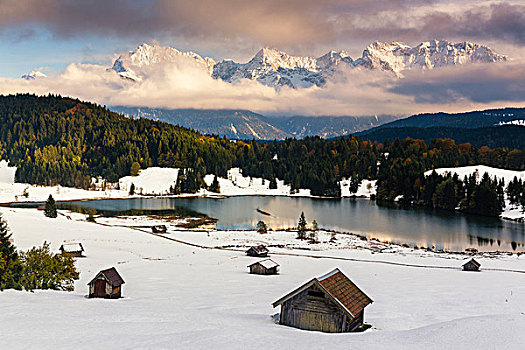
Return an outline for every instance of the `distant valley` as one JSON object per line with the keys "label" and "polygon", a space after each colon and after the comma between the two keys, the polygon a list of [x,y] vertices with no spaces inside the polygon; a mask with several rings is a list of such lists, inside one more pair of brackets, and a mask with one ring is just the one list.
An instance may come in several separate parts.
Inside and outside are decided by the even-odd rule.
{"label": "distant valley", "polygon": [[381,125],[397,119],[393,116],[370,116],[360,117],[344,116],[340,117],[320,116],[301,116],[267,117],[260,114],[244,110],[208,110],[186,109],[160,109],[141,107],[114,106],[110,108],[116,112],[129,116],[158,120],[194,129],[204,134],[212,134],[224,136],[230,139],[281,140],[288,137],[303,138],[309,136],[319,136],[323,138],[330,138],[344,136]]}

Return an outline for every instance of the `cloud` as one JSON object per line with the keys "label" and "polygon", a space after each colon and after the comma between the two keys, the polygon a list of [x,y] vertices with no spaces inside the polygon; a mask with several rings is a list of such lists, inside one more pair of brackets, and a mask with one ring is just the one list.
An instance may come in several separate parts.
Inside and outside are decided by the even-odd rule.
{"label": "cloud", "polygon": [[28,81],[21,79],[0,79],[0,94],[28,92],[39,94],[55,93],[107,105],[145,106],[163,108],[234,109],[246,109],[269,115],[346,115],[356,116],[380,114],[407,115],[415,113],[444,111],[453,112],[507,106],[525,106],[525,62],[519,61],[494,64],[467,65],[423,71],[417,70],[405,72],[404,78],[397,78],[388,73],[363,69],[348,70],[335,81],[331,81],[324,88],[293,89],[285,87],[278,91],[252,80],[243,80],[235,85],[211,78],[203,68],[193,64],[190,58],[182,57],[173,62],[146,68],[144,81],[136,83],[122,79],[114,71],[108,71],[106,66],[74,63],[69,65],[64,71],[50,77]]}
{"label": "cloud", "polygon": [[203,0],[196,3],[183,0],[92,0],[88,1],[60,0],[1,0],[0,5],[0,31],[18,28],[21,37],[32,35],[34,27],[44,27],[60,39],[86,35],[125,37],[140,40],[158,37],[165,37],[189,43],[198,48],[212,48],[219,51],[221,46],[236,46],[240,51],[248,45],[266,45],[289,49],[302,54],[315,48],[324,49],[336,45],[340,47],[377,40],[419,41],[431,39],[493,40],[520,45],[525,44],[525,5],[518,1],[492,1],[400,0],[385,1],[377,0],[270,0],[260,1],[238,0]]}
{"label": "cloud", "polygon": [[407,96],[412,96],[417,103],[452,104],[468,101],[479,104],[502,103],[525,103],[525,61],[520,60],[501,64],[477,64],[444,68],[421,73],[413,72],[408,72],[403,79],[396,82],[389,88],[390,92]]}
{"label": "cloud", "polygon": [[485,41],[495,39],[519,45],[525,44],[525,4],[513,4],[506,2],[488,3],[464,2],[463,6],[438,6],[438,4],[416,8],[411,11],[399,10],[378,12],[365,17],[350,15],[342,15],[340,19],[341,26],[345,28],[342,34],[368,38],[388,38],[392,40],[410,40],[454,38]]}

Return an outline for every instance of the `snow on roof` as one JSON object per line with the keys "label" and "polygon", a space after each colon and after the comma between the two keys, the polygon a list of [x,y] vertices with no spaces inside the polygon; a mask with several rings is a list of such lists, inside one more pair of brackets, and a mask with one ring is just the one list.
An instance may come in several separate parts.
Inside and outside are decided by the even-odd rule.
{"label": "snow on roof", "polygon": [[280,265],[271,259],[265,259],[254,263],[248,266],[254,266],[252,265],[258,264],[262,265],[264,268],[269,269],[280,266]]}
{"label": "snow on roof", "polygon": [[342,272],[337,268],[335,268],[335,269],[328,273],[322,276],[317,278],[317,280],[321,281],[330,277],[340,272]]}
{"label": "snow on roof", "polygon": [[61,245],[60,250],[64,251],[65,252],[73,252],[84,251],[83,247],[81,243],[65,243]]}
{"label": "snow on roof", "polygon": [[471,259],[467,262],[464,264],[462,265],[464,266],[471,263],[475,265],[475,266],[479,268],[482,265],[474,259],[473,258]]}

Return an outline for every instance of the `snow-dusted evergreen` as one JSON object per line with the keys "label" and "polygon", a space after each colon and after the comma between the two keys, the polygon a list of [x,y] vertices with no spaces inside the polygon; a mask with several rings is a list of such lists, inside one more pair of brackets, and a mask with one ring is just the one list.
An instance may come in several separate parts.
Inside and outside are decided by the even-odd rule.
{"label": "snow-dusted evergreen", "polygon": [[134,50],[121,55],[114,63],[112,69],[122,77],[136,81],[142,80],[146,74],[145,69],[159,63],[175,63],[181,58],[190,58],[183,64],[194,64],[204,70],[215,79],[220,79],[226,82],[235,83],[243,79],[255,80],[262,84],[276,88],[287,86],[293,88],[307,88],[313,86],[322,86],[329,80],[345,71],[358,68],[391,72],[397,75],[408,69],[431,69],[450,66],[477,63],[490,63],[507,61],[509,57],[499,54],[485,46],[469,42],[454,43],[444,40],[434,40],[412,47],[406,44],[398,42],[387,43],[383,42],[374,42],[364,50],[361,57],[354,60],[346,51],[331,51],[320,57],[294,56],[273,48],[263,47],[248,63],[238,63],[228,59],[217,62],[211,58],[201,56],[193,52],[182,52],[174,48],[157,45],[142,44]]}

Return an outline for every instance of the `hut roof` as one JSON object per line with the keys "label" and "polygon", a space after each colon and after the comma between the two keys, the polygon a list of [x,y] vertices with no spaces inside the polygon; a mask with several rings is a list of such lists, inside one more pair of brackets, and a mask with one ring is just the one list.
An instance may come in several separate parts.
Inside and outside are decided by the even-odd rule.
{"label": "hut roof", "polygon": [[257,264],[258,264],[262,265],[264,268],[269,269],[280,266],[280,265],[271,259],[265,259],[254,263],[250,265],[247,266],[250,267]]}
{"label": "hut roof", "polygon": [[463,266],[464,266],[470,263],[474,264],[478,269],[481,265],[481,264],[474,259],[473,258],[469,260],[469,261],[462,265]]}
{"label": "hut roof", "polygon": [[124,281],[117,271],[114,267],[110,267],[112,268],[102,270],[87,284],[91,284],[102,274],[108,282],[112,285],[116,287],[121,285],[125,283]]}
{"label": "hut roof", "polygon": [[63,243],[59,249],[60,250],[67,253],[74,252],[79,252],[77,251],[83,252],[84,250],[84,249],[81,243],[65,243],[64,245]]}
{"label": "hut roof", "polygon": [[318,278],[315,278],[273,303],[273,308],[281,304],[315,284],[330,297],[345,311],[353,317],[354,317],[373,301],[362,291],[345,275],[337,268],[327,274]]}
{"label": "hut roof", "polygon": [[260,246],[256,246],[249,248],[247,252],[253,251],[254,252],[259,254],[263,253],[267,253],[270,251],[263,245],[258,245]]}

